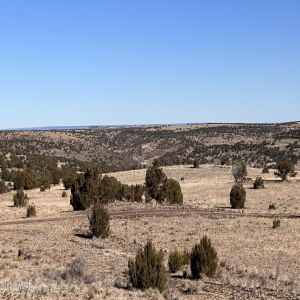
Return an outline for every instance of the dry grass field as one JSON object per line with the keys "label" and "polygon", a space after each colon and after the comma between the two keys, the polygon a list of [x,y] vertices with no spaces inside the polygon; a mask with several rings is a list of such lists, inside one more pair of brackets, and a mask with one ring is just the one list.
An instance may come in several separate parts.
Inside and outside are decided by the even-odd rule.
{"label": "dry grass field", "polygon": [[[296,178],[284,183],[274,177],[273,173],[262,174],[261,169],[248,168],[248,177],[244,185],[247,193],[245,208],[237,212],[229,208],[229,195],[233,182],[231,168],[215,165],[201,165],[198,169],[187,166],[163,167],[167,176],[180,182],[184,198],[184,207],[206,209],[205,213],[189,212],[115,217],[110,221],[111,235],[107,240],[87,238],[89,223],[85,212],[74,212],[69,203],[70,190],[66,192],[69,197],[62,198],[63,188],[62,184],[44,192],[36,189],[28,191],[29,203],[36,205],[37,217],[26,219],[26,208],[14,208],[12,200],[14,191],[0,196],[0,294],[3,299],[180,299],[300,299],[300,183]],[[128,288],[127,262],[148,239],[152,239],[154,246],[165,251],[164,262],[167,267],[168,253],[176,248],[180,250],[189,249],[204,236],[208,235],[217,251],[219,264],[216,277],[212,279],[204,278],[198,281],[182,278],[182,270],[175,275],[168,274],[168,288],[161,294],[155,290],[140,291]],[[144,183],[146,169],[109,174],[124,183],[129,184]],[[108,206],[110,211],[130,210],[161,209],[163,205],[117,202]],[[253,190],[253,182],[259,174],[265,179],[265,189]],[[276,229],[272,228],[273,215],[280,214],[281,226]],[[61,218],[55,221],[39,222],[48,218]],[[275,204],[276,210],[269,210],[269,204]],[[82,215],[83,219],[71,219],[76,215]],[[31,284],[28,289],[23,283]],[[27,223],[17,223],[17,221],[27,221]],[[294,215],[293,219],[284,216]]]}

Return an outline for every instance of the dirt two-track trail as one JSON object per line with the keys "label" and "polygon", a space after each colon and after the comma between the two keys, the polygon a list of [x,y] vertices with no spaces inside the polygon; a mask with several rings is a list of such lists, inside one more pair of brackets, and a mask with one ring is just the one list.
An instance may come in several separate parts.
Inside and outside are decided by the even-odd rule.
{"label": "dirt two-track trail", "polygon": [[[300,214],[285,214],[257,213],[247,213],[247,211],[229,211],[202,209],[198,209],[179,208],[175,209],[162,209],[140,210],[130,210],[126,211],[110,212],[110,216],[113,218],[127,218],[145,216],[150,216],[163,215],[167,217],[176,215],[185,214],[197,214],[203,216],[214,218],[227,218],[242,217],[265,218],[275,218],[273,217],[288,219],[293,219],[300,218]],[[76,220],[87,219],[87,214],[82,215],[69,216],[50,218],[36,219],[24,220],[12,221],[0,222],[0,226],[10,225],[27,224],[49,222],[53,222],[71,220]]]}

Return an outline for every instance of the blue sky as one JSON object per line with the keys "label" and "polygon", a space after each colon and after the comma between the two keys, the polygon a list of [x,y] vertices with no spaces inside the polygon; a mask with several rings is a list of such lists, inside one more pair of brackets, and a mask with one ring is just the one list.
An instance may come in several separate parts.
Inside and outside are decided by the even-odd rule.
{"label": "blue sky", "polygon": [[0,129],[9,128],[64,125],[142,124],[165,123],[210,122],[279,122],[300,120],[300,0],[281,1],[275,0],[195,0],[120,0],[94,1],[88,0],[8,1],[0,0]]}

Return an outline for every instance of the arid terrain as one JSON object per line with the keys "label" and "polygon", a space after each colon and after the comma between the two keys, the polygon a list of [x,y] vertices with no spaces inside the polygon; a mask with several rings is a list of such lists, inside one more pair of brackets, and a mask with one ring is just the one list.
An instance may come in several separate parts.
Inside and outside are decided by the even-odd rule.
{"label": "arid terrain", "polygon": [[[1,298],[6,299],[160,299],[300,299],[300,182],[297,177],[283,183],[272,173],[262,175],[262,169],[247,167],[248,175],[244,184],[247,194],[244,210],[230,210],[229,199],[230,190],[234,182],[230,166],[210,164],[194,168],[188,165],[162,167],[167,176],[180,182],[184,200],[182,206],[170,207],[154,203],[134,203],[118,201],[109,205],[109,210],[113,215],[110,223],[111,235],[106,239],[89,238],[87,234],[89,227],[87,212],[74,212],[69,200],[70,190],[66,191],[68,197],[62,197],[63,185],[54,186],[42,193],[39,189],[25,191],[29,197],[29,203],[36,205],[37,217],[26,218],[26,209],[13,207],[13,191],[0,195],[0,227],[1,241],[0,256]],[[193,280],[182,276],[183,270],[174,275],[168,274],[168,282],[166,290],[161,294],[156,290],[141,291],[130,288],[127,270],[128,259],[135,256],[137,249],[145,244],[147,239],[151,239],[155,247],[164,251],[164,263],[167,268],[168,253],[176,248],[180,250],[189,249],[204,236],[207,235],[211,240],[218,254],[218,267],[216,277],[212,279]],[[109,174],[124,183],[131,184],[144,183],[146,170],[141,169]],[[265,189],[253,190],[253,182],[259,174],[265,181]],[[275,216],[280,217],[281,225],[276,229],[272,229],[272,221]],[[75,264],[80,265],[82,272],[74,275],[72,271]],[[276,210],[269,210],[269,204],[275,204]],[[119,214],[130,210],[132,214]],[[149,212],[141,215],[136,211]],[[18,284],[23,284],[23,290]]]}
{"label": "arid terrain", "polygon": [[104,171],[111,169],[112,171],[119,170],[137,169],[146,166],[150,166],[153,159],[159,158],[163,165],[179,165],[186,157],[197,158],[202,164],[211,163],[220,164],[221,158],[227,154],[232,162],[240,154],[247,165],[256,167],[273,166],[277,159],[285,155],[296,163],[300,157],[300,121],[280,124],[205,124],[171,125],[108,127],[95,127],[79,130],[44,130],[0,131],[0,151],[13,148],[16,154],[20,153],[24,155],[45,154],[53,157],[64,158],[71,160],[84,161],[95,164],[99,164]]}

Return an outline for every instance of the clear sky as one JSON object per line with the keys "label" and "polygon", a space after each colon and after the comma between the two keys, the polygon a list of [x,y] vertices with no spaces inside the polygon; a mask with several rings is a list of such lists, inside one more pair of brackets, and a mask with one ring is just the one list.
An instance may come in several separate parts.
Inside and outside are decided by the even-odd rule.
{"label": "clear sky", "polygon": [[279,122],[300,120],[300,0],[294,0],[124,0],[44,0],[0,0],[0,129],[9,128],[66,125],[142,124],[204,122]]}

